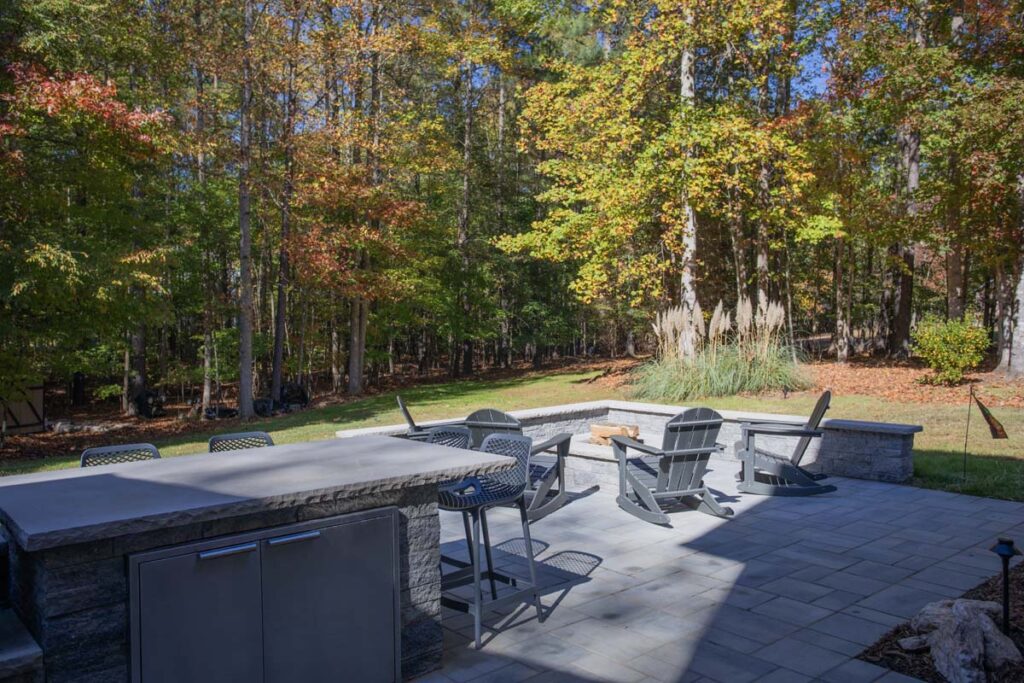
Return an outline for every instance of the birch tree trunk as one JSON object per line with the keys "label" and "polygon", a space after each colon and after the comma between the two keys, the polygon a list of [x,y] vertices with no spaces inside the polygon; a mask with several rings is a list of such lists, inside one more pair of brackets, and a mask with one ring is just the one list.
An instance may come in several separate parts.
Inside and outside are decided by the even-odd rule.
{"label": "birch tree trunk", "polygon": [[[695,213],[688,200],[685,175],[681,180],[680,201],[683,223],[682,246],[680,274],[680,306],[690,314],[696,309],[698,303],[695,278],[695,267],[697,248],[697,227]],[[685,117],[695,104],[695,75],[694,54],[688,45],[682,50],[680,58],[680,104],[681,116]],[[690,326],[688,334],[680,339],[681,351],[685,358],[692,356],[696,351],[693,326]],[[687,9],[686,20],[687,26],[692,27],[694,21],[693,12]],[[631,335],[628,339],[628,345],[632,346]],[[632,347],[627,352],[632,356]],[[691,40],[688,35],[685,40]]]}
{"label": "birch tree trunk", "polygon": [[[997,272],[997,338],[999,357],[999,369],[1012,378],[1024,377],[1024,249],[1018,245],[1016,272],[1010,272],[1002,265]],[[1017,178],[1018,200],[1024,209],[1024,174]],[[1024,222],[1019,229],[1024,235]]]}

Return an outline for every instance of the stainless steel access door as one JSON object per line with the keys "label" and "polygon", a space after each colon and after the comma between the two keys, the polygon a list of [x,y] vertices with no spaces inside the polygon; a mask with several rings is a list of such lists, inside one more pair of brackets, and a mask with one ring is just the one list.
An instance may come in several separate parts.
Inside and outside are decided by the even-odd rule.
{"label": "stainless steel access door", "polygon": [[288,533],[262,540],[264,662],[266,683],[315,683],[326,682],[393,683],[398,675],[396,555],[397,547],[395,515],[391,511],[355,521]]}
{"label": "stainless steel access door", "polygon": [[236,683],[263,680],[260,553],[257,540],[216,547],[140,564],[138,586],[140,655],[138,661],[142,680],[146,683],[182,683],[188,681],[202,681],[208,683]]}

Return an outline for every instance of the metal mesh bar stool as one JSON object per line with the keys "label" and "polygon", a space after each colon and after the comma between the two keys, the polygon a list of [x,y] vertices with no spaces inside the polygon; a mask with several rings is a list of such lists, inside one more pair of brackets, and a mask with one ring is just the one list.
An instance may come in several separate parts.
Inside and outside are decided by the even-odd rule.
{"label": "metal mesh bar stool", "polygon": [[[534,446],[531,454],[529,472],[530,483],[528,493],[528,516],[531,521],[537,521],[564,505],[567,499],[565,483],[565,461],[568,456],[572,434],[561,433],[543,443]],[[465,425],[472,433],[471,446],[478,447],[489,434],[522,434],[522,423],[515,417],[497,409],[479,409],[466,418]]]}
{"label": "metal mesh bar stool", "polygon": [[[537,587],[536,572],[524,494],[529,482],[529,463],[532,441],[529,437],[515,434],[491,434],[484,439],[479,450],[483,452],[505,455],[515,459],[516,463],[513,468],[490,475],[468,478],[461,481],[440,485],[439,490],[439,507],[444,510],[462,512],[465,520],[470,562],[466,563],[454,558],[442,555],[441,562],[458,568],[442,576],[442,604],[453,609],[473,614],[475,645],[478,650],[481,646],[482,614],[485,609],[529,599],[535,606],[539,619],[544,618]],[[486,519],[487,508],[515,503],[519,509],[530,579],[529,585],[524,585],[516,579],[494,571]],[[465,600],[449,593],[454,589],[468,584],[472,584],[472,600]],[[490,582],[491,600],[484,602],[481,583],[485,578]],[[496,581],[517,589],[499,597],[497,593]],[[486,555],[487,571],[481,570],[481,544]]]}
{"label": "metal mesh bar stool", "polygon": [[217,435],[210,438],[208,444],[210,453],[273,446],[274,443],[270,435],[264,432],[255,431],[249,432]]}
{"label": "metal mesh bar stool", "polygon": [[464,427],[446,426],[431,428],[427,431],[427,441],[432,444],[442,445],[455,448],[468,449],[470,444],[471,436],[470,430]]}
{"label": "metal mesh bar stool", "polygon": [[114,446],[95,447],[86,449],[81,455],[80,466],[85,467],[159,459],[160,455],[156,447],[147,443],[139,443]]}

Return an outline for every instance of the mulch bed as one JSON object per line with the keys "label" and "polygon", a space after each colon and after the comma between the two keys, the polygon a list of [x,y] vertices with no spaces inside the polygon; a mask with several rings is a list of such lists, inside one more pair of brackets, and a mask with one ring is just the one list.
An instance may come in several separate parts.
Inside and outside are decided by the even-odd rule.
{"label": "mulch bed", "polygon": [[963,383],[956,386],[933,385],[923,381],[931,375],[931,371],[915,362],[873,358],[858,358],[845,365],[828,362],[812,363],[811,368],[816,390],[829,387],[838,395],[868,395],[895,402],[924,403],[967,406],[969,386],[973,385],[976,393],[991,407],[1024,408],[1024,394],[1020,384],[1007,380],[1001,373],[976,371],[967,374]]}
{"label": "mulch bed", "polygon": [[[929,652],[909,653],[899,647],[897,640],[915,634],[907,622],[896,627],[859,655],[860,659],[921,680],[937,683],[944,683],[945,679],[935,669]],[[1024,563],[1010,570],[1011,637],[1019,649],[1024,653]],[[1002,578],[1000,574],[967,591],[962,597],[969,599],[992,601],[1002,604]],[[1020,666],[992,677],[993,681],[1012,683],[1024,683],[1024,666]]]}

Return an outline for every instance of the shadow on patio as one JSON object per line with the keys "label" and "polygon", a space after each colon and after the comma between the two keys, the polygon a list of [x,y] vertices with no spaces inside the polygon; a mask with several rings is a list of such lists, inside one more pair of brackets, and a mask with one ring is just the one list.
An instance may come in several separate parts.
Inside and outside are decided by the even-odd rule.
{"label": "shadow on patio", "polygon": [[[1023,504],[858,480],[837,479],[839,492],[805,499],[737,496],[729,464],[721,462],[706,480],[718,491],[726,491],[737,516],[726,521],[688,510],[672,514],[672,528],[646,524],[619,510],[608,490],[575,501],[532,527],[544,593],[545,621],[538,622],[532,609],[522,607],[486,617],[485,624],[493,627],[481,652],[471,648],[472,619],[463,614],[445,610],[446,655],[444,669],[424,680],[439,681],[737,681],[770,680],[895,681],[897,675],[854,658],[859,652],[928,602],[957,595],[999,570],[987,547],[996,536],[1024,533]],[[496,548],[495,563],[510,574],[527,576],[513,515],[496,510],[491,521],[493,539],[507,539]],[[444,552],[464,552],[459,519],[443,517]]]}

